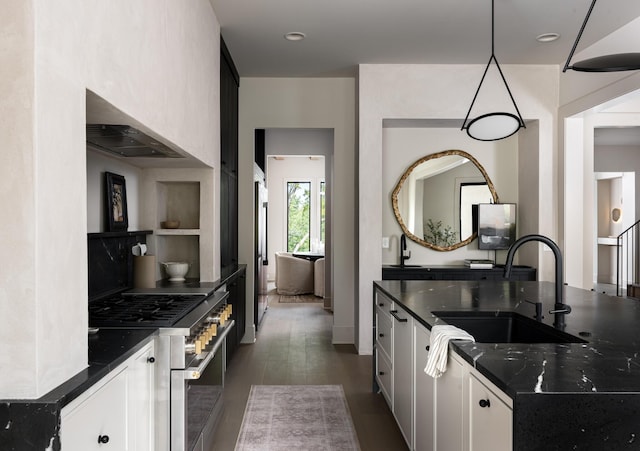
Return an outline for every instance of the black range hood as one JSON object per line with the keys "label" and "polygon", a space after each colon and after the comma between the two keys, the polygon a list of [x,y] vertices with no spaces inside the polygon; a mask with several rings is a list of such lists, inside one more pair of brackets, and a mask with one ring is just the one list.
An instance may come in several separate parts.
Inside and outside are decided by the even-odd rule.
{"label": "black range hood", "polygon": [[89,145],[97,150],[101,150],[120,157],[153,158],[185,158],[183,156],[154,138],[133,127],[126,125],[86,124],[86,140]]}

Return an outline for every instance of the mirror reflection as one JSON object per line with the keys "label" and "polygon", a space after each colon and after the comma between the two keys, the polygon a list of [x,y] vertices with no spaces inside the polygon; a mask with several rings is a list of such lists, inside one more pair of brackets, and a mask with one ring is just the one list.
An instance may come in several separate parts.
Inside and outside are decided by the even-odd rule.
{"label": "mirror reflection", "polygon": [[476,237],[474,230],[474,205],[481,203],[498,203],[499,199],[492,182],[484,169],[475,158],[466,152],[459,150],[448,150],[426,156],[412,164],[401,177],[392,194],[392,202],[394,213],[404,233],[412,240],[426,247],[441,251],[449,251],[466,245]]}

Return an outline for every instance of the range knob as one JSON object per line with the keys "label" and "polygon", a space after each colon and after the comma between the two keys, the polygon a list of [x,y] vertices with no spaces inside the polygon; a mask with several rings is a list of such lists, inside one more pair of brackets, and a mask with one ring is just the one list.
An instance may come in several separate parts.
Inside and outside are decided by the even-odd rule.
{"label": "range knob", "polygon": [[209,331],[211,335],[211,337],[215,337],[217,334],[217,324],[211,324],[209,328]]}
{"label": "range knob", "polygon": [[212,341],[211,340],[215,335],[211,327],[212,326],[208,327],[206,333],[208,338],[208,342]]}
{"label": "range knob", "polygon": [[196,352],[196,345],[194,341],[193,341],[190,340],[185,343],[185,352],[189,354],[195,354]]}

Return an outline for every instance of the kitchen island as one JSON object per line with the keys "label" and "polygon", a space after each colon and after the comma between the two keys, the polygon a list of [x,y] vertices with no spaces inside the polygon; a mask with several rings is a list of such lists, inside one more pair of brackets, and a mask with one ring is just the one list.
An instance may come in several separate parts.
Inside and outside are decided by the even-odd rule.
{"label": "kitchen island", "polygon": [[[513,449],[521,450],[612,449],[640,449],[640,302],[630,299],[618,298],[565,286],[564,300],[573,310],[564,316],[566,333],[587,342],[554,344],[495,343],[451,342],[449,352],[457,355],[512,400],[512,421]],[[433,325],[444,324],[433,312],[444,311],[515,312],[531,318],[535,313],[535,302],[543,302],[543,324],[553,327],[554,315],[548,313],[555,301],[555,284],[546,282],[440,281],[410,281],[387,280],[374,282],[374,292],[383,294],[406,311],[416,323],[430,331]]]}

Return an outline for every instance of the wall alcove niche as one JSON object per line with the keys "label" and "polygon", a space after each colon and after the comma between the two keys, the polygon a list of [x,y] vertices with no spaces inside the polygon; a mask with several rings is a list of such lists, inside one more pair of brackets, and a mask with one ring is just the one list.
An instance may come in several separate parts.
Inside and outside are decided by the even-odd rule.
{"label": "wall alcove niche", "polygon": [[483,167],[473,156],[463,150],[447,150],[422,157],[409,166],[401,176],[392,193],[391,200],[394,214],[404,234],[413,241],[425,247],[439,251],[451,251],[467,245],[477,236],[473,222],[472,205],[480,203],[499,203],[499,198],[492,181]]}

